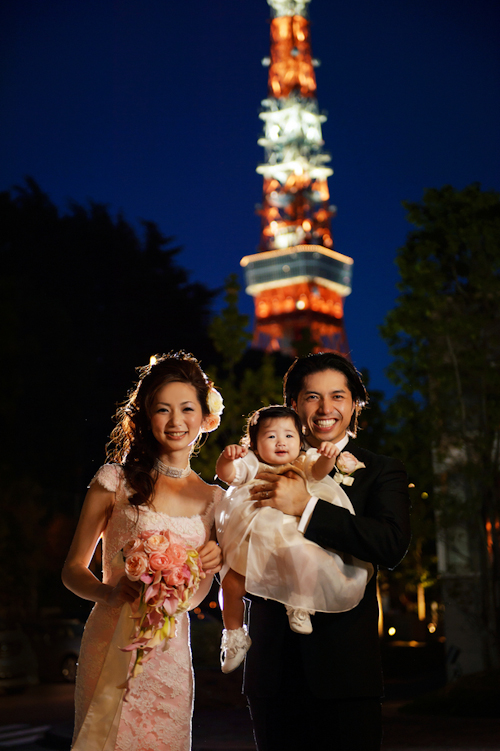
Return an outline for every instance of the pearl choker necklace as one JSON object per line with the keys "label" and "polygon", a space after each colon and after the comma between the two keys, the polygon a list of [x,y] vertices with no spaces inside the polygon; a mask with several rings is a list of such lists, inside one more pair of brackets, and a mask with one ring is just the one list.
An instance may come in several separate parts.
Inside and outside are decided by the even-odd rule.
{"label": "pearl choker necklace", "polygon": [[191,472],[191,468],[189,462],[187,466],[183,469],[179,469],[164,463],[159,459],[157,458],[154,463],[154,468],[160,473],[168,477],[176,478],[178,479],[187,477]]}

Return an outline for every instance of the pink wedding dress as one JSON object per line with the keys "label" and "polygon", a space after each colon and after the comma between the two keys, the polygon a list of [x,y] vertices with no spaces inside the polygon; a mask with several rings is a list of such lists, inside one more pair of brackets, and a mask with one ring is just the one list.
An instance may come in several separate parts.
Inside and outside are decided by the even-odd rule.
{"label": "pink wedding dress", "polygon": [[[118,650],[132,629],[131,612],[97,603],[88,618],[82,641],[75,693],[75,718],[74,749],[89,751],[189,751],[191,747],[191,722],[193,706],[193,676],[189,632],[189,617],[186,612],[177,617],[176,636],[169,641],[167,650],[163,652],[161,644],[155,650],[153,656],[144,666],[144,672],[133,679],[127,699],[123,701],[124,691],[116,687],[125,681],[130,656]],[[214,487],[214,499],[203,516],[173,517],[142,507],[132,507],[128,501],[129,493],[121,466],[109,464],[100,468],[93,480],[116,494],[116,501],[103,537],[103,581],[114,585],[124,573],[121,550],[128,540],[146,530],[169,530],[182,537],[189,546],[197,548],[208,540],[213,523],[215,502],[224,494],[221,488]]]}

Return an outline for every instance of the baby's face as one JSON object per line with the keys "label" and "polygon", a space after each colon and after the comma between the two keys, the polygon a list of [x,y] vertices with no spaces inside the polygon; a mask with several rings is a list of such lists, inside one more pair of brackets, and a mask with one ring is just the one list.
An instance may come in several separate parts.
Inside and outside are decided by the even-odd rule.
{"label": "baby's face", "polygon": [[301,447],[301,439],[292,419],[288,418],[274,418],[263,420],[259,427],[257,438],[257,454],[262,462],[272,465],[283,465],[294,461],[299,455]]}

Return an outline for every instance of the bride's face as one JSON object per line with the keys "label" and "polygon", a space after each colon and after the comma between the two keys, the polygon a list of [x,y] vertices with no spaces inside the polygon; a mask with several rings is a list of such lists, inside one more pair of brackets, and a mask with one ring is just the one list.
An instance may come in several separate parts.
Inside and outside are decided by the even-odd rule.
{"label": "bride's face", "polygon": [[179,452],[189,454],[191,448],[200,433],[204,417],[198,398],[196,390],[192,385],[182,382],[170,382],[159,389],[156,394],[151,409],[151,430],[159,446],[159,456],[168,455]]}

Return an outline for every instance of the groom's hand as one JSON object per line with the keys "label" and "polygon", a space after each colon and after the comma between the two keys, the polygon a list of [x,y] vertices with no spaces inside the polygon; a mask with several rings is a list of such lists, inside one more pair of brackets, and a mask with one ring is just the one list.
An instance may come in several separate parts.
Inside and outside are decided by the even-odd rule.
{"label": "groom's hand", "polygon": [[304,510],[311,496],[306,487],[305,481],[295,472],[291,471],[280,476],[270,472],[262,472],[256,475],[256,479],[264,481],[263,485],[254,486],[251,491],[251,499],[261,506],[267,506],[275,508],[286,514],[301,517]]}

